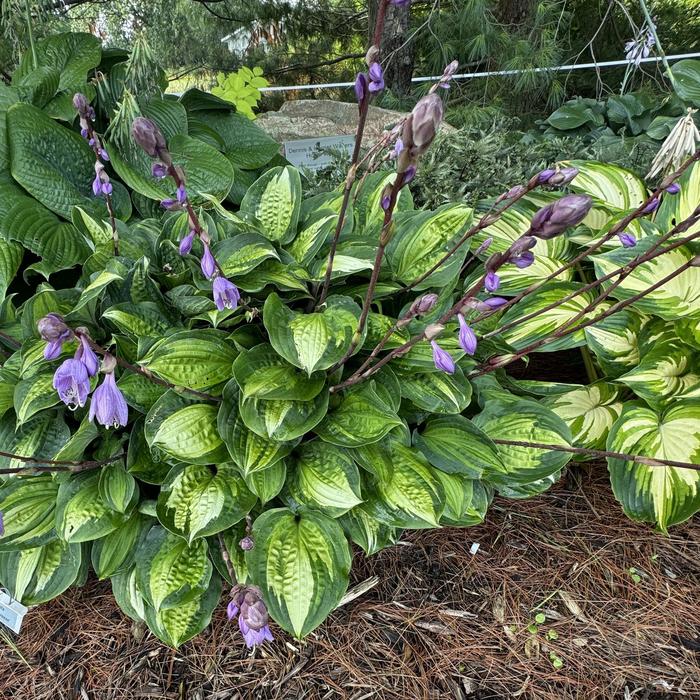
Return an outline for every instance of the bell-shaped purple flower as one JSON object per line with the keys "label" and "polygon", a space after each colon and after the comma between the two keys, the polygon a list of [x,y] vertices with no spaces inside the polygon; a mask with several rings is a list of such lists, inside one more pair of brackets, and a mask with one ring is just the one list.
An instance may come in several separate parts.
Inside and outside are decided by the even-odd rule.
{"label": "bell-shaped purple flower", "polygon": [[472,328],[467,323],[461,312],[458,316],[458,320],[460,325],[459,340],[460,347],[469,355],[474,355],[477,347],[477,338]]}
{"label": "bell-shaped purple flower", "polygon": [[674,195],[679,194],[681,191],[681,186],[677,183],[673,183],[668,187],[667,187],[665,191],[667,194]]}
{"label": "bell-shaped purple flower", "polygon": [[107,428],[125,426],[128,421],[128,408],[123,395],[117,386],[113,371],[106,373],[102,384],[94,390],[89,411],[89,417],[91,421],[95,419],[100,424]]}
{"label": "bell-shaped purple flower", "polygon": [[89,376],[93,376],[98,373],[99,365],[99,361],[97,356],[90,346],[87,338],[82,333],[79,337],[79,345],[74,357],[77,360],[81,362],[85,367]]}
{"label": "bell-shaped purple flower", "polygon": [[215,304],[218,310],[222,312],[225,308],[232,309],[237,308],[240,298],[240,293],[237,287],[225,277],[218,275],[213,282],[213,296]]}
{"label": "bell-shaped purple flower", "polygon": [[158,179],[162,179],[166,177],[168,173],[168,167],[163,163],[159,162],[155,162],[152,166],[151,172],[153,177]]}
{"label": "bell-shaped purple flower", "polygon": [[109,156],[106,150],[103,147],[99,149],[99,154],[102,160],[106,162],[109,162],[110,160]]}
{"label": "bell-shaped purple flower", "polygon": [[488,271],[486,275],[484,283],[485,289],[489,292],[495,292],[499,288],[500,284],[500,278],[498,274],[493,271]]}
{"label": "bell-shaped purple flower", "polygon": [[227,613],[229,620],[233,620],[237,615],[240,630],[248,647],[252,648],[266,641],[272,641],[273,637],[269,628],[269,618],[267,609],[263,599],[261,590],[256,586],[238,584],[231,591],[232,598],[227,607]]}
{"label": "bell-shaped purple flower", "polygon": [[618,238],[623,247],[628,248],[635,247],[637,242],[635,236],[626,231],[618,234]]}
{"label": "bell-shaped purple flower", "polygon": [[180,184],[177,188],[176,195],[177,200],[180,204],[184,205],[187,200],[187,194],[186,189],[184,184]]}
{"label": "bell-shaped purple flower", "polygon": [[181,239],[179,246],[179,254],[183,256],[189,254],[192,248],[193,243],[196,233],[193,229]]}
{"label": "bell-shaped purple flower", "polygon": [[90,382],[87,369],[83,363],[75,359],[67,359],[59,366],[54,375],[53,382],[53,386],[58,393],[60,399],[72,410],[74,410],[85,405],[90,389]]}
{"label": "bell-shaped purple flower", "polygon": [[456,368],[455,363],[451,355],[447,351],[440,347],[435,340],[431,340],[433,361],[436,368],[449,374],[454,374]]}
{"label": "bell-shaped purple flower", "polygon": [[532,265],[535,261],[535,254],[531,251],[526,251],[511,260],[519,269],[524,269]]}
{"label": "bell-shaped purple flower", "polygon": [[60,355],[63,343],[67,342],[72,339],[74,335],[72,330],[66,325],[61,316],[54,313],[49,313],[38,321],[37,326],[41,338],[47,342],[44,352],[45,359],[50,360],[56,359]]}
{"label": "bell-shaped purple flower", "polygon": [[382,67],[378,62],[375,62],[370,65],[368,73],[369,77],[369,84],[368,88],[371,93],[377,93],[384,89],[385,84]]}
{"label": "bell-shaped purple flower", "polygon": [[354,86],[355,93],[358,104],[362,106],[362,104],[366,98],[368,90],[368,81],[367,77],[365,73],[361,72],[357,74]]}
{"label": "bell-shaped purple flower", "polygon": [[101,190],[102,184],[100,179],[99,176],[96,176],[93,181],[92,186],[93,195],[98,196],[101,194]]}
{"label": "bell-shaped purple flower", "polygon": [[208,244],[203,243],[204,251],[201,260],[201,268],[202,272],[207,279],[211,279],[216,271],[216,262]]}

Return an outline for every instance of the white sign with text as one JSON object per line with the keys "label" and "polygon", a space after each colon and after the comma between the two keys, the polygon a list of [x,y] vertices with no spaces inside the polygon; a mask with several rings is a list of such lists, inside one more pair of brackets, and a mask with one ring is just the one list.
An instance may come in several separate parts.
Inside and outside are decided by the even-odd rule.
{"label": "white sign with text", "polygon": [[329,151],[336,152],[340,151],[350,155],[354,146],[355,139],[353,135],[342,136],[322,137],[290,141],[284,143],[285,156],[292,165],[298,168],[307,168],[313,170],[318,170],[331,164],[333,156]]}

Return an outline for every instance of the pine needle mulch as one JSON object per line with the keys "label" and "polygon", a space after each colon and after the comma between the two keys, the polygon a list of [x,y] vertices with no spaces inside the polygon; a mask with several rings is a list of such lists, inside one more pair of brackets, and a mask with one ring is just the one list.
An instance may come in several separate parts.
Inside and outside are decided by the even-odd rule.
{"label": "pine needle mulch", "polygon": [[[484,700],[514,698],[549,700],[700,698],[700,522],[674,528],[667,537],[626,519],[611,494],[604,465],[572,469],[567,478],[542,497],[521,503],[498,499],[489,512],[487,524],[474,528],[406,533],[404,542],[369,559],[357,555],[352,585],[365,582],[366,591],[337,610],[305,643],[296,642],[276,629],[276,641],[250,654],[225,616],[225,596],[209,630],[174,653],[121,614],[112,598],[109,584],[91,580],[86,587],[29,612],[20,636],[0,639],[0,697],[26,700],[139,700],[144,699],[243,700],[254,699],[319,700],[384,698],[394,700]],[[475,555],[469,552],[474,542],[480,545]]]}

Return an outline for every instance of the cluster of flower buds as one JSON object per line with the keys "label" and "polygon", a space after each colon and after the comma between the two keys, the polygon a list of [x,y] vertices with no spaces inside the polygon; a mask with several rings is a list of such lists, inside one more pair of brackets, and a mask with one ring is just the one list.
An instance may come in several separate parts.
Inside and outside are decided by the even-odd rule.
{"label": "cluster of flower buds", "polygon": [[176,193],[174,198],[164,199],[160,204],[170,211],[187,209],[189,220],[189,231],[179,242],[179,252],[183,257],[191,252],[195,238],[199,238],[203,248],[203,252],[200,262],[201,271],[205,278],[212,281],[214,303],[219,311],[237,308],[240,300],[240,293],[236,285],[225,277],[211,250],[209,236],[200,226],[189,204],[185,181],[185,173],[179,165],[174,164],[164,136],[155,122],[143,117],[137,117],[132,124],[132,135],[136,143],[150,156],[159,160],[152,165],[152,174],[155,178],[162,179],[171,175],[176,183]]}
{"label": "cluster of flower buds", "polygon": [[588,214],[593,204],[592,198],[586,195],[570,194],[564,196],[539,210],[532,219],[529,233],[538,238],[546,240],[551,239],[559,235],[569,228],[582,222]]}
{"label": "cluster of flower buds", "polygon": [[379,52],[378,48],[374,46],[368,50],[365,60],[368,67],[368,73],[361,72],[357,74],[354,87],[357,101],[361,111],[366,107],[367,101],[371,95],[381,92],[385,87],[384,75],[381,65],[377,59]]}
{"label": "cluster of flower buds", "polygon": [[540,185],[557,186],[564,186],[572,182],[579,175],[579,171],[576,167],[557,168],[551,169],[547,169],[540,172],[537,179]]}
{"label": "cluster of flower buds", "polygon": [[60,398],[72,411],[85,405],[91,390],[90,378],[95,376],[100,370],[105,375],[103,383],[94,390],[89,411],[89,420],[95,420],[106,428],[124,426],[128,421],[128,411],[126,402],[121,392],[116,385],[114,374],[116,360],[111,354],[105,354],[101,366],[98,357],[92,347],[87,329],[79,327],[74,331],[66,325],[62,317],[57,314],[50,313],[38,321],[38,328],[40,335],[47,343],[44,352],[44,357],[49,360],[56,359],[62,352],[63,344],[77,339],[78,346],[73,358],[66,359],[56,370],[53,380],[53,386]]}
{"label": "cluster of flower buds", "polygon": [[110,180],[103,163],[109,161],[109,156],[100,139],[99,135],[94,131],[93,124],[96,116],[95,111],[85,96],[80,93],[76,93],[73,98],[73,105],[78,113],[82,135],[88,142],[95,154],[95,178],[92,184],[92,189],[95,196],[101,196],[109,197],[113,190]]}
{"label": "cluster of flower buds", "polygon": [[459,62],[455,60],[446,66],[439,81],[431,87],[429,92],[435,92],[439,87],[447,90],[451,88],[450,83],[456,72],[459,66]]}
{"label": "cluster of flower buds", "polygon": [[267,609],[263,599],[261,590],[257,586],[240,584],[233,587],[230,592],[231,598],[227,608],[227,614],[230,621],[238,616],[238,625],[247,646],[251,648],[273,639],[269,626],[269,618]]}

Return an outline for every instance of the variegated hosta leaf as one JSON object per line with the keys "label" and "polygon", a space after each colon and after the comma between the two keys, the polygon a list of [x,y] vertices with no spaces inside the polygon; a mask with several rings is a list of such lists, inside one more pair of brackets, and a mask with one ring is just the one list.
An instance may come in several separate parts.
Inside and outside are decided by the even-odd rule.
{"label": "variegated hosta leaf", "polygon": [[248,487],[260,500],[262,504],[266,504],[279,494],[285,483],[287,475],[287,459],[282,459],[264,469],[252,471],[243,477]]}
{"label": "variegated hosta leaf", "polygon": [[461,368],[457,367],[455,373],[451,375],[438,371],[398,375],[401,388],[401,396],[411,401],[414,405],[423,410],[443,414],[458,414],[465,410],[471,400],[472,391],[470,382],[466,378]]}
{"label": "variegated hosta leaf", "polygon": [[296,469],[289,487],[292,495],[298,502],[319,510],[332,517],[337,517],[362,502],[359,470],[348,452],[340,447],[316,440],[303,445],[299,451],[296,462]]}
{"label": "variegated hosta leaf", "polygon": [[337,224],[338,215],[323,208],[297,235],[293,241],[286,249],[296,261],[302,264],[307,264],[312,261],[317,252],[321,249],[327,238],[332,235]]}
{"label": "variegated hosta leaf", "polygon": [[[550,409],[532,400],[527,399],[511,402],[495,399],[486,403],[485,409],[473,419],[475,425],[494,440],[522,441],[571,447],[571,431],[564,421]],[[534,494],[540,492],[537,482],[560,472],[571,458],[569,453],[539,448],[504,445],[497,444],[501,460],[507,470],[503,473],[491,473],[486,480],[500,491],[502,487],[509,488],[517,487],[521,490],[526,490],[532,486]]]}
{"label": "variegated hosta leaf", "polygon": [[4,533],[0,540],[0,552],[37,547],[48,542],[56,537],[54,528],[56,501],[59,485],[50,474],[36,476],[18,477],[7,480],[0,488],[0,511],[3,515],[4,523]]}
{"label": "variegated hosta leaf", "polygon": [[40,411],[58,404],[60,400],[57,392],[53,390],[53,379],[54,371],[39,373],[18,382],[14,388],[13,401],[18,427]]}
{"label": "variegated hosta leaf", "polygon": [[[659,288],[641,298],[631,306],[638,311],[673,321],[682,316],[696,316],[700,314],[700,267],[690,267]],[[617,299],[625,300],[647,289],[672,273],[693,258],[694,252],[687,246],[683,246],[662,254],[634,269],[610,295]],[[599,278],[631,262],[634,258],[647,252],[658,240],[658,236],[647,236],[637,242],[634,248],[624,248],[592,257],[596,274]]]}
{"label": "variegated hosta leaf", "polygon": [[680,398],[700,397],[700,359],[693,349],[677,341],[668,341],[657,345],[643,356],[638,366],[617,379],[631,388],[638,396],[646,401],[650,406],[660,408],[673,397]]}
{"label": "variegated hosta leaf", "polygon": [[494,491],[481,481],[472,479],[460,474],[449,474],[436,470],[436,474],[442,483],[445,494],[445,508],[440,520],[440,524],[455,526],[471,526],[483,522]]}
{"label": "variegated hosta leaf", "polygon": [[136,557],[136,583],[141,594],[152,607],[157,610],[176,607],[200,597],[208,588],[212,572],[212,565],[208,557],[208,547],[206,539],[199,539],[189,544],[182,538],[159,526],[152,526],[138,550]]}
{"label": "variegated hosta leaf", "polygon": [[338,519],[348,537],[356,544],[369,556],[396,543],[401,532],[377,520],[363,504],[359,504]]}
{"label": "variegated hosta leaf", "polygon": [[585,335],[588,347],[592,350],[601,366],[608,376],[617,377],[638,364],[640,359],[639,335],[647,318],[629,309],[624,309],[600,321],[585,328]]}
{"label": "variegated hosta leaf", "polygon": [[327,299],[324,311],[310,314],[297,313],[283,304],[278,295],[273,293],[265,301],[263,312],[263,321],[270,337],[270,341],[275,350],[290,363],[305,370],[309,376],[315,371],[329,368],[341,359],[349,348],[359,320],[360,308],[349,297],[333,296]]}
{"label": "variegated hosta leaf", "polygon": [[[688,218],[695,210],[700,199],[700,164],[696,162],[682,175],[678,182],[681,188],[680,194],[674,195],[664,195],[660,206],[655,217],[655,222],[663,232],[669,231],[678,223]],[[700,224],[696,224],[683,234],[684,236],[700,231]]]}
{"label": "variegated hosta leaf", "polygon": [[543,404],[552,409],[570,427],[574,446],[596,449],[603,449],[610,429],[622,411],[624,404],[621,399],[620,390],[612,385],[602,382],[598,382],[589,386],[576,388],[566,393],[543,399]]}
{"label": "variegated hosta leaf", "polygon": [[[357,196],[354,203],[355,235],[359,232],[364,233],[374,227],[378,228],[383,223],[384,211],[380,204],[386,185],[393,185],[395,178],[395,173],[378,172],[370,175],[360,188],[356,191]],[[410,188],[404,186],[399,193],[394,211],[398,213],[407,212],[413,210],[413,202]]]}
{"label": "variegated hosta leaf", "polygon": [[497,447],[486,434],[481,431],[469,420],[462,416],[435,417],[428,420],[420,432],[416,429],[413,436],[414,444],[425,456],[434,467],[447,473],[460,474],[470,478],[478,479],[495,472],[505,472],[505,467],[501,461]]}
{"label": "variegated hosta leaf", "polygon": [[140,541],[144,538],[154,521],[138,512],[134,512],[130,518],[111,533],[104,537],[93,542],[91,550],[92,565],[98,577],[104,579],[112,576],[121,570],[131,567],[135,558],[135,553]]}
{"label": "variegated hosta leaf", "polygon": [[[689,518],[700,509],[700,471],[666,466],[648,466],[619,458],[607,458],[613,490],[627,515],[636,520],[655,523],[662,531]],[[607,444],[607,450],[619,453],[700,464],[700,400],[685,400],[676,402],[661,415],[650,409],[629,403],[612,428]]]}
{"label": "variegated hosta leaf", "polygon": [[223,531],[244,518],[256,503],[256,498],[248,489],[243,479],[232,464],[221,464],[214,467],[199,465],[181,465],[173,467],[162,486],[158,498],[157,512],[159,521],[172,532],[183,537],[190,543],[197,538],[211,535]]}
{"label": "variegated hosta leaf", "polygon": [[[26,457],[33,457],[41,459],[52,459],[55,455],[66,443],[70,436],[70,432],[60,413],[52,411],[44,411],[31,418],[20,427],[16,428],[14,415],[6,414],[0,421],[0,450]],[[0,469],[26,467],[26,462],[0,455]]]}
{"label": "variegated hosta leaf", "polygon": [[[521,350],[533,343],[552,336],[556,331],[578,316],[595,298],[592,292],[584,292],[546,312],[522,322],[503,332],[502,338],[516,350]],[[527,315],[545,308],[582,288],[583,284],[571,282],[552,282],[529,294],[506,312],[501,320],[504,325],[518,320]],[[535,352],[553,352],[585,345],[585,335],[583,329],[546,343]],[[590,315],[604,310],[606,304],[599,304],[594,311],[588,313],[572,323],[572,327],[587,319]]]}
{"label": "variegated hosta leaf", "polygon": [[26,605],[36,605],[57,597],[76,581],[81,569],[82,549],[81,544],[68,544],[56,539],[39,547],[0,553],[0,582],[12,596]]}
{"label": "variegated hosta leaf", "polygon": [[686,318],[677,320],[674,325],[676,334],[681,341],[692,347],[700,347],[700,316],[693,318]]}
{"label": "variegated hosta leaf", "polygon": [[341,527],[336,521],[320,513],[309,510],[296,514],[284,507],[267,511],[257,518],[252,528],[256,546],[245,554],[252,581],[261,588],[270,614],[284,629],[300,638],[315,629],[337,605],[347,589],[349,568],[351,564],[350,550]]}
{"label": "variegated hosta leaf", "polygon": [[230,278],[248,274],[264,261],[271,258],[279,261],[279,255],[269,240],[256,233],[243,233],[224,240],[213,246],[212,251],[224,275]]}
{"label": "variegated hosta leaf", "polygon": [[124,467],[120,461],[104,466],[100,471],[98,485],[98,492],[101,500],[111,509],[120,513],[125,513],[132,510],[136,506],[139,496],[139,489],[135,479]]}
{"label": "variegated hosta leaf", "polygon": [[387,404],[383,397],[376,389],[373,381],[348,390],[342,397],[341,403],[326,415],[325,419],[315,428],[315,432],[325,441],[337,445],[347,447],[359,446],[379,441],[394,428],[402,423],[392,406]]}
{"label": "variegated hosta leaf", "polygon": [[123,612],[134,621],[141,622],[145,622],[145,609],[147,604],[137,588],[136,579],[136,569],[133,567],[111,576],[112,591],[118,605]]}

